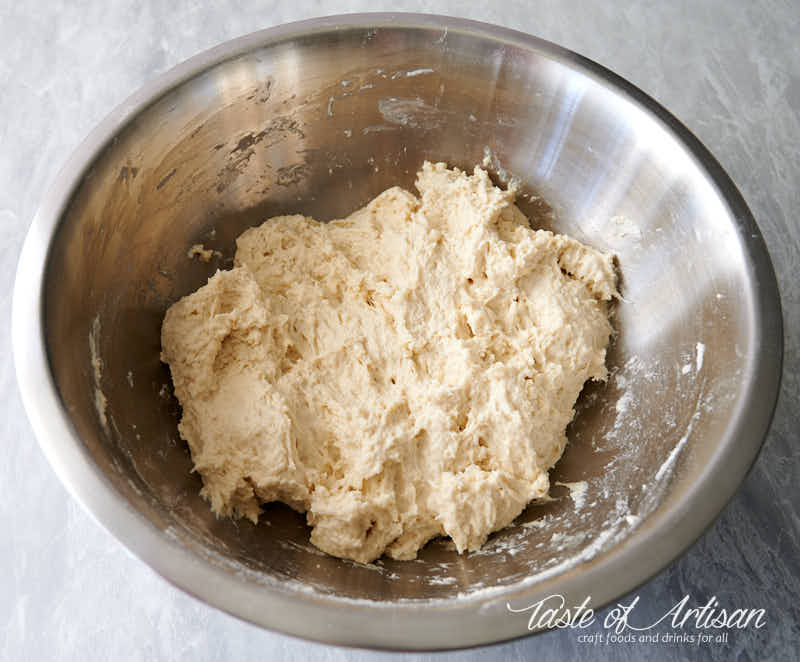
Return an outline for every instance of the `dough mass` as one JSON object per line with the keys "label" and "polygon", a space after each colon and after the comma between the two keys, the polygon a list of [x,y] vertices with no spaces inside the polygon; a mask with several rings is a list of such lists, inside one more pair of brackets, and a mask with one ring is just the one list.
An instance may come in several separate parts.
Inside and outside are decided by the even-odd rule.
{"label": "dough mass", "polygon": [[426,162],[416,178],[420,197],[393,187],[347,218],[323,224],[301,216],[277,216],[239,236],[233,270],[217,272],[205,285],[168,309],[162,328],[162,360],[169,364],[183,413],[179,428],[204,483],[202,493],[217,514],[257,520],[261,503],[278,499],[307,514],[313,544],[331,554],[366,563],[384,554],[410,560],[431,537],[450,535],[459,551],[478,549],[490,533],[508,525],[531,500],[548,494],[548,471],[563,453],[575,402],[586,380],[606,378],[605,355],[611,332],[606,304],[617,292],[612,258],[564,236],[533,230],[514,203],[514,192],[497,189],[480,167],[471,174]]}

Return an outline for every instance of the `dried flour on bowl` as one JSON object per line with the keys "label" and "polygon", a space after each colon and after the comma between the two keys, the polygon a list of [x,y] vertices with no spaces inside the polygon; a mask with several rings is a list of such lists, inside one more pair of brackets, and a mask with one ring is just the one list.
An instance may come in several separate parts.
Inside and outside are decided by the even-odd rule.
{"label": "dried flour on bowl", "polygon": [[549,231],[534,231],[514,203],[514,192],[495,188],[485,171],[477,167],[472,175],[427,161],[417,175],[419,197],[394,186],[345,219],[323,223],[301,216],[279,216],[239,236],[233,270],[217,272],[205,285],[168,309],[162,328],[162,360],[169,364],[177,396],[183,408],[180,430],[204,483],[202,493],[217,514],[258,520],[260,504],[278,499],[307,514],[313,544],[331,554],[367,563],[381,555],[410,560],[431,537],[449,535],[459,551],[478,549],[490,533],[510,524],[531,500],[548,494],[548,471],[563,453],[576,399],[587,379],[605,379],[605,352],[612,332],[606,304],[617,292],[612,257]]}

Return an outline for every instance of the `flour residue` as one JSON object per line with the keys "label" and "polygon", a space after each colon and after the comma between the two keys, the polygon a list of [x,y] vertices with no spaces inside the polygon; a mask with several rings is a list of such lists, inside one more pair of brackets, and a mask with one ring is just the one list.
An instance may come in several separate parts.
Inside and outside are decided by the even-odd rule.
{"label": "flour residue", "polygon": [[514,176],[506,169],[502,165],[500,160],[487,144],[482,151],[484,155],[481,164],[484,168],[492,171],[502,183],[506,184],[509,190],[518,191],[521,187],[521,183],[519,179]]}
{"label": "flour residue", "polygon": [[442,113],[435,107],[428,104],[420,98],[392,98],[379,99],[378,106],[379,111],[386,122],[411,128],[417,128],[425,130],[437,129],[446,120]]}
{"label": "flour residue", "polygon": [[634,239],[641,239],[642,235],[641,230],[637,224],[633,220],[626,216],[618,215],[610,218],[609,228],[611,232],[620,238],[632,237]]}
{"label": "flour residue", "polygon": [[678,456],[688,441],[693,430],[695,424],[700,414],[699,409],[693,416],[685,433],[678,442],[655,474],[655,480],[659,481],[666,475],[671,473]]}
{"label": "flour residue", "polygon": [[706,347],[704,343],[698,342],[696,345],[696,360],[697,372],[699,373],[703,366],[704,358]]}
{"label": "flour residue", "polygon": [[575,510],[581,510],[585,504],[587,489],[588,491],[588,484],[584,479],[583,481],[571,482],[557,482],[554,484],[569,488],[570,496],[575,506]]}
{"label": "flour residue", "polygon": [[100,356],[99,347],[99,338],[101,331],[101,323],[98,314],[93,320],[88,340],[89,344],[90,358],[90,362],[92,367],[94,386],[94,405],[101,423],[106,432],[108,432],[107,403],[107,399],[102,390],[102,380],[103,362]]}

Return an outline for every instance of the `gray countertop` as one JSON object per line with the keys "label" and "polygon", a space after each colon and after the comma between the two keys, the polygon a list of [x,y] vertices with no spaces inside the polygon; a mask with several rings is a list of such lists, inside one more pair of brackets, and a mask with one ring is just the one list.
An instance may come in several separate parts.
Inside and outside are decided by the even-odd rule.
{"label": "gray countertop", "polygon": [[281,659],[378,660],[575,659],[795,659],[800,641],[800,419],[800,287],[796,275],[800,255],[800,63],[800,6],[792,0],[759,1],[585,3],[579,0],[458,3],[454,0],[249,2],[203,3],[196,0],[101,2],[97,0],[29,2],[0,1],[0,311],[9,320],[12,288],[19,251],[40,199],[73,149],[103,116],[146,81],[197,52],[256,29],[325,14],[380,10],[415,11],[456,15],[515,28],[561,44],[611,68],[652,95],[692,129],[721,162],[745,196],[766,239],[779,278],[787,343],[782,390],[772,429],[754,469],[716,524],[681,558],[624,600],[639,596],[643,611],[656,619],[688,593],[698,600],[715,596],[729,608],[765,608],[766,627],[730,631],[727,643],[587,644],[573,630],[556,631],[495,647],[433,655],[386,654],[319,646],[258,629],[207,606],[177,590],[128,553],[69,497],[42,455],[24,413],[15,380],[8,322],[0,326],[0,430],[5,456],[0,469],[0,660],[277,660]]}

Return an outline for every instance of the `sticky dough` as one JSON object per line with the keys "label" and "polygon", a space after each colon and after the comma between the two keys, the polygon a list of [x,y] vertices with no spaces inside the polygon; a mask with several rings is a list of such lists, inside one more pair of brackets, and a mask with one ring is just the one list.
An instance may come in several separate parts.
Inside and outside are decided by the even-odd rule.
{"label": "sticky dough", "polygon": [[426,163],[416,177],[420,198],[395,186],[346,219],[323,223],[299,215],[275,217],[239,236],[233,270],[217,272],[205,285],[168,309],[162,329],[162,360],[168,363],[183,411],[180,430],[204,483],[202,493],[217,515],[258,519],[261,503],[279,500],[307,514],[313,544],[332,555],[367,562],[385,554],[396,559],[412,559],[430,538],[450,535],[459,551],[479,549],[491,532],[509,525],[530,501],[548,494],[548,471],[562,455],[574,405],[585,380],[606,378],[605,355],[611,331],[606,303],[617,293],[612,257],[549,231],[534,231],[514,203],[514,192],[497,189],[480,167],[470,175],[442,164]]}

